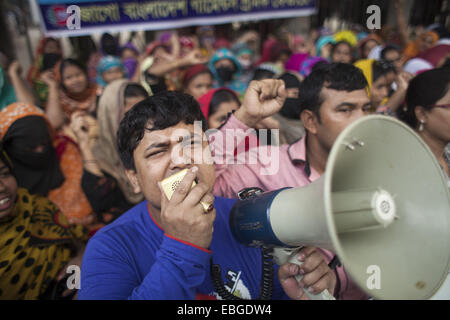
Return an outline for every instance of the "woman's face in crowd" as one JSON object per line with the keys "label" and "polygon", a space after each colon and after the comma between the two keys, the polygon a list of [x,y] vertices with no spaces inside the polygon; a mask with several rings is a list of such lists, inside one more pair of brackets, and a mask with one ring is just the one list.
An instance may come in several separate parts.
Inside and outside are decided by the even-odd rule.
{"label": "woman's face in crowd", "polygon": [[199,74],[189,81],[185,91],[189,94],[191,95],[197,100],[203,95],[213,88],[212,82],[213,80],[210,74],[211,73],[206,72],[204,73]]}
{"label": "woman's face in crowd", "polygon": [[7,166],[0,160],[0,219],[9,215],[13,212],[17,194],[17,183],[15,178],[12,174]]}
{"label": "woman's face in crowd", "polygon": [[132,50],[128,48],[127,48],[123,50],[121,56],[122,60],[129,59],[137,59],[138,57],[138,56],[135,51]]}
{"label": "woman's face in crowd", "polygon": [[234,101],[229,101],[231,102],[222,102],[218,107],[215,113],[214,113],[208,117],[208,124],[209,128],[217,128],[221,126],[225,121],[226,120],[229,113],[238,109],[239,107],[238,103]]}
{"label": "woman's face in crowd", "polygon": [[390,50],[386,52],[385,56],[385,60],[392,63],[395,67],[398,73],[399,72],[402,70],[402,62],[400,52],[396,50]]}
{"label": "woman's face in crowd", "polygon": [[104,81],[108,84],[115,80],[122,79],[123,79],[125,75],[123,69],[120,67],[114,67],[102,73],[102,77]]}
{"label": "woman's face in crowd", "polygon": [[386,75],[382,76],[379,77],[372,85],[370,98],[372,107],[375,108],[380,106],[383,99],[387,97],[388,96],[390,87],[392,83],[392,76],[393,74],[395,78],[395,72],[394,74],[393,72]]}
{"label": "woman's face in crowd", "polygon": [[70,66],[65,67],[62,74],[62,79],[64,86],[68,92],[73,93],[81,93],[87,88],[88,84],[88,80],[86,74],[79,67],[72,65],[68,65]]}
{"label": "woman's face in crowd", "polygon": [[55,53],[55,54],[59,53],[59,48],[57,42],[53,40],[50,40],[45,44],[43,52],[45,54]]}
{"label": "woman's face in crowd", "polygon": [[247,53],[243,53],[238,57],[238,61],[239,61],[243,69],[247,70],[248,69],[252,66],[252,58],[251,54]]}
{"label": "woman's face in crowd", "polygon": [[346,44],[341,44],[337,46],[332,55],[332,62],[351,63],[352,59],[352,57],[351,48]]}
{"label": "woman's face in crowd", "polygon": [[[432,137],[446,144],[450,142],[450,107],[435,107],[430,110],[425,112],[425,119],[420,119],[425,121],[424,128]],[[436,105],[445,105],[450,104],[450,88],[444,96],[434,104]]]}
{"label": "woman's face in crowd", "polygon": [[364,57],[362,58],[367,58],[374,47],[375,47],[379,44],[374,40],[369,40],[365,43],[364,47],[363,52]]}
{"label": "woman's face in crowd", "polygon": [[423,38],[418,47],[419,51],[420,52],[428,49],[432,47],[433,47],[433,37],[430,35],[428,35]]}

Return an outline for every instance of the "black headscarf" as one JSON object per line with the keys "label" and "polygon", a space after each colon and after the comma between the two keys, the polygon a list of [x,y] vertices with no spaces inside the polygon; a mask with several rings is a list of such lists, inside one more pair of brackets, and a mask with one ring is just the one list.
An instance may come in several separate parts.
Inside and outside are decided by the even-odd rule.
{"label": "black headscarf", "polygon": [[116,56],[119,54],[119,50],[116,39],[110,34],[105,32],[102,36],[100,41],[102,53],[105,55],[109,55]]}
{"label": "black headscarf", "polygon": [[39,193],[46,196],[50,190],[57,188],[64,182],[64,176],[60,168],[57,155],[52,143],[47,124],[44,118],[39,116],[28,116],[17,120],[10,126],[5,135],[2,142],[4,148],[11,160],[13,167],[13,172],[17,180],[18,186],[27,189],[31,194]]}
{"label": "black headscarf", "polygon": [[[287,118],[298,120],[300,119],[300,115],[301,111],[300,106],[300,98],[286,98],[285,102],[282,108],[279,112],[282,115]],[[294,75],[290,73],[285,73],[279,77],[284,81],[286,89],[292,88],[296,88],[300,89],[300,80]]]}

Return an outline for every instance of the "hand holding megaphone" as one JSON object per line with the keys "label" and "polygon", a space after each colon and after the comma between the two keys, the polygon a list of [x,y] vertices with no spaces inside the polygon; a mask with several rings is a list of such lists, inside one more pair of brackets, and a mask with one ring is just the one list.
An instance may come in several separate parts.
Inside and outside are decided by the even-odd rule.
{"label": "hand holding megaphone", "polygon": [[293,299],[304,300],[308,299],[313,300],[332,300],[336,299],[328,292],[334,292],[336,284],[336,276],[326,263],[321,253],[314,247],[304,247],[300,249],[274,248],[274,260],[281,259],[285,261],[278,260],[277,263],[281,265],[278,272],[278,278],[286,294]]}
{"label": "hand holding megaphone", "polygon": [[269,79],[258,81],[252,81],[246,91],[242,105],[234,114],[236,118],[251,128],[254,128],[257,123],[266,118],[278,112],[282,107],[286,98],[286,92],[283,80]]}

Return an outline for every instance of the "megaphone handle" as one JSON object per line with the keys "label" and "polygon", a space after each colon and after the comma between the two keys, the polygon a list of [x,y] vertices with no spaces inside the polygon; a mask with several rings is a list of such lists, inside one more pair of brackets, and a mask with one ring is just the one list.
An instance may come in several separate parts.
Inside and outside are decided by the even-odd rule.
{"label": "megaphone handle", "polygon": [[[276,263],[279,265],[281,265],[287,262],[295,264],[301,267],[302,262],[298,260],[298,254],[301,248],[302,247],[296,248],[288,248],[274,247],[272,254]],[[337,300],[329,293],[328,289],[316,294],[310,292],[305,288],[302,288],[310,300]],[[303,275],[296,275],[296,279],[299,283],[303,276]]]}

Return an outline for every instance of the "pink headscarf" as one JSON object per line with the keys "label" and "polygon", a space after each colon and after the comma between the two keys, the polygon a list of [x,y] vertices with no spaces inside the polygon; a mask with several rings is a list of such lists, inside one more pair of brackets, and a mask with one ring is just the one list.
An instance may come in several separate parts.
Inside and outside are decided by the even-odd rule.
{"label": "pink headscarf", "polygon": [[310,56],[306,53],[295,53],[290,56],[289,60],[286,61],[285,65],[285,69],[289,71],[300,72],[303,62]]}

